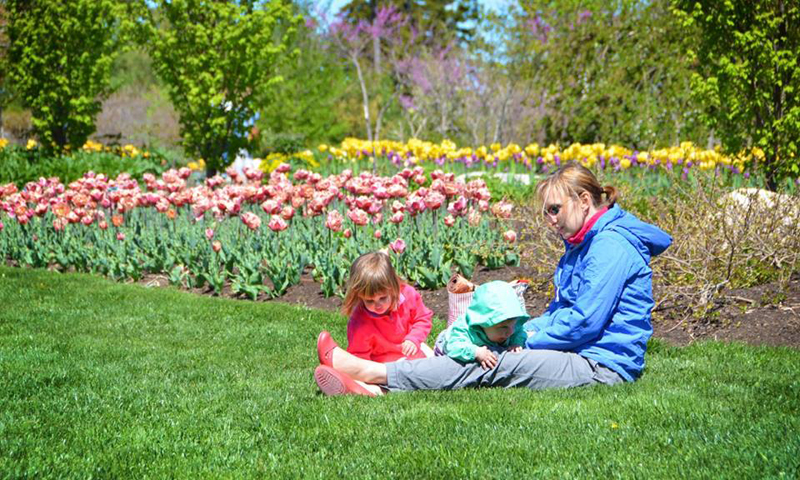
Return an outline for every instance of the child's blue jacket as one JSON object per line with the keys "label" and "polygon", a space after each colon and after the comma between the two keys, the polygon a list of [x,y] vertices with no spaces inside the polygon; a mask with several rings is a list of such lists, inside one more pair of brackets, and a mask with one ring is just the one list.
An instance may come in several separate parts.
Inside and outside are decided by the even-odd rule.
{"label": "child's blue jacket", "polygon": [[614,205],[599,218],[580,244],[574,246],[565,242],[566,250],[559,263],[554,276],[555,297],[544,314],[525,323],[525,331],[536,332],[526,340],[526,348],[573,351],[584,357],[592,359],[613,370],[630,382],[638,377],[643,370],[646,344],[652,333],[650,316],[654,303],[652,293],[652,271],[649,264],[651,258],[663,252],[672,242],[671,236],[659,228],[644,222]]}

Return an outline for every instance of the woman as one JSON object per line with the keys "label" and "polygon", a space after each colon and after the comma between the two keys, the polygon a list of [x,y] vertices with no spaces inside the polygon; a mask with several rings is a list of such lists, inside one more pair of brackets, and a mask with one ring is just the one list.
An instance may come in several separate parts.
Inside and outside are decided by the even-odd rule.
{"label": "woman", "polygon": [[670,236],[655,226],[642,222],[616,205],[617,192],[614,187],[601,187],[593,174],[580,164],[571,163],[562,167],[537,186],[537,199],[543,203],[543,213],[549,225],[565,241],[565,250],[554,275],[555,297],[544,314],[527,322],[524,327],[527,333],[526,349],[519,353],[497,351],[498,361],[493,369],[484,371],[478,363],[466,364],[444,357],[379,364],[354,357],[337,346],[325,331],[320,335],[317,347],[321,365],[315,370],[315,378],[321,390],[330,395],[349,393],[375,395],[383,391],[378,385],[389,391],[497,386],[510,387],[524,386],[533,389],[616,383],[635,380],[642,373],[647,340],[651,337],[650,313],[653,306],[651,258],[663,252],[671,243]]}

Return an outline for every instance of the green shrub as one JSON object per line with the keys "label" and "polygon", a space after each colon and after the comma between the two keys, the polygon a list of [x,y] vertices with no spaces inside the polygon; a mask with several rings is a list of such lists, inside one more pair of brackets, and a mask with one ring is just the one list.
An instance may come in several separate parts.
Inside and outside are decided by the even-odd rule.
{"label": "green shrub", "polygon": [[61,156],[48,156],[39,148],[28,149],[24,147],[9,146],[0,150],[0,184],[14,183],[19,186],[42,177],[58,177],[65,184],[81,177],[88,171],[104,174],[112,178],[125,171],[137,179],[147,172],[158,174],[175,165],[175,159],[159,152],[149,152],[133,156],[121,155],[124,151],[121,147],[110,151],[92,152],[81,150]]}

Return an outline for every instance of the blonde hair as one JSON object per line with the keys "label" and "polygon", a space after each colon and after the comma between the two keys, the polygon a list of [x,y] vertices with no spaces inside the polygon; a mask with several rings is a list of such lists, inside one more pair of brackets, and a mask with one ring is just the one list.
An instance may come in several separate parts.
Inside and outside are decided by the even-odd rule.
{"label": "blonde hair", "polygon": [[363,297],[370,297],[383,292],[388,292],[391,298],[391,311],[396,308],[400,293],[400,289],[403,281],[395,272],[388,254],[381,252],[370,252],[362,255],[355,260],[351,267],[347,286],[347,290],[341,311],[345,316],[349,316],[362,300]]}
{"label": "blonde hair", "polygon": [[614,205],[618,197],[618,190],[612,186],[601,187],[596,177],[590,170],[576,162],[571,162],[564,165],[537,185],[536,194],[539,201],[543,203],[552,191],[563,196],[578,197],[584,192],[588,192],[595,207],[600,208],[604,206],[610,207]]}

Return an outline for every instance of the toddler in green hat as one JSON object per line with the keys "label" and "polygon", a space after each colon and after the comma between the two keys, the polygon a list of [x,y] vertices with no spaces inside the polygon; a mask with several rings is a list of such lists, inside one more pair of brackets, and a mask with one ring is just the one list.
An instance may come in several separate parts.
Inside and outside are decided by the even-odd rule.
{"label": "toddler in green hat", "polygon": [[437,337],[435,351],[436,355],[446,355],[454,359],[465,362],[478,361],[484,369],[493,369],[497,362],[497,354],[491,350],[503,349],[511,351],[521,351],[527,337],[521,325],[531,318],[525,311],[513,287],[508,282],[494,281],[478,286],[475,291],[472,302],[465,313]]}

